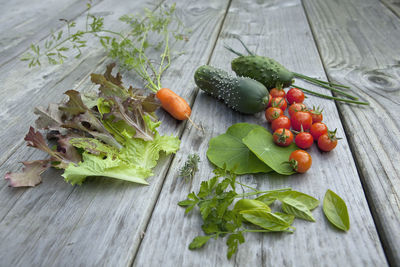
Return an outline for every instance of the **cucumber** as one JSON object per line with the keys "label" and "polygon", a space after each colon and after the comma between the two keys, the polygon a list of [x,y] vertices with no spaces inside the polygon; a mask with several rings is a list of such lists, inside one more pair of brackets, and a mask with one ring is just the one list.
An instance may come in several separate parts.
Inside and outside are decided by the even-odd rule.
{"label": "cucumber", "polygon": [[226,105],[235,110],[247,114],[253,114],[264,110],[267,106],[269,99],[269,93],[264,85],[257,81],[247,77],[235,77],[222,70],[206,65],[205,65],[198,68],[195,73],[194,77],[196,85],[202,90],[211,95],[219,99],[224,101]]}
{"label": "cucumber", "polygon": [[247,56],[240,56],[231,62],[232,69],[237,75],[242,76],[249,77],[258,81],[262,83],[267,89],[271,89],[277,86],[278,83],[283,84],[283,88],[291,85],[293,81],[294,77],[293,73],[285,68],[285,67],[276,61],[270,58],[256,55],[249,55]]}

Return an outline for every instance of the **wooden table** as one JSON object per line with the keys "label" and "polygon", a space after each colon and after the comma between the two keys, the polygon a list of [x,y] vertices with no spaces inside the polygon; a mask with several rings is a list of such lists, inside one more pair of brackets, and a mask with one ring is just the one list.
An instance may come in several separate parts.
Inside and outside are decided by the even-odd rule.
{"label": "wooden table", "polygon": [[[89,179],[81,186],[72,186],[64,182],[59,171],[51,170],[45,173],[43,183],[35,188],[10,188],[5,180],[0,181],[0,266],[284,266],[400,266],[400,136],[399,132],[400,94],[400,2],[396,0],[223,0],[185,1],[177,2],[177,13],[187,26],[193,30],[188,42],[178,48],[187,52],[174,62],[163,80],[164,85],[173,88],[193,105],[192,119],[204,127],[205,133],[200,133],[188,123],[175,121],[160,109],[157,113],[163,122],[160,132],[179,136],[183,142],[176,156],[162,157],[148,187],[101,177]],[[314,211],[315,224],[296,219],[294,234],[247,234],[245,243],[231,260],[227,260],[225,240],[212,240],[202,249],[193,252],[187,248],[193,237],[201,233],[201,220],[197,214],[186,215],[176,202],[184,199],[189,192],[198,190],[201,180],[209,179],[213,168],[205,156],[210,138],[225,132],[230,125],[239,122],[252,122],[269,128],[262,114],[246,116],[234,112],[221,103],[198,91],[193,80],[194,70],[201,65],[210,64],[229,70],[233,55],[222,47],[225,43],[241,50],[234,36],[239,36],[258,54],[275,58],[291,70],[315,77],[350,85],[352,93],[369,102],[371,106],[358,106],[338,103],[311,96],[306,100],[308,105],[321,105],[324,109],[324,119],[329,127],[338,129],[338,136],[344,138],[332,153],[321,153],[315,146],[309,151],[313,157],[313,166],[306,174],[287,177],[269,174],[239,177],[246,184],[266,190],[288,186],[321,199],[328,188],[338,193],[347,203],[352,227],[346,234],[335,229],[327,222],[320,207]],[[42,44],[51,31],[65,28],[59,18],[74,20],[83,26],[86,15],[86,4],[82,0],[48,1],[2,0],[0,22],[0,174],[3,178],[6,171],[16,171],[22,166],[17,162],[42,158],[45,154],[26,147],[23,137],[34,120],[33,107],[60,101],[67,89],[88,90],[94,89],[88,78],[91,72],[103,72],[109,60],[97,40],[89,40],[81,58],[66,61],[62,66],[47,65],[32,69],[18,59],[33,42]],[[94,2],[91,12],[104,15],[106,25],[117,30],[118,18],[125,13],[135,13],[146,7],[152,8],[165,1],[122,1],[102,0]],[[200,169],[192,183],[186,183],[176,175],[189,153],[198,152],[201,158]],[[139,84],[127,73],[124,82]],[[324,89],[307,85],[314,90],[327,93]]]}

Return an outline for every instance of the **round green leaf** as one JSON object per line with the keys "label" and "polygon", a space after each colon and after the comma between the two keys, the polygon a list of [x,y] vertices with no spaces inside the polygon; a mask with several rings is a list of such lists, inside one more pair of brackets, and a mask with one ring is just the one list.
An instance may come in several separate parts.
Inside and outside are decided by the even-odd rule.
{"label": "round green leaf", "polygon": [[266,172],[272,171],[271,169],[256,157],[242,141],[242,140],[251,130],[260,128],[263,129],[263,127],[254,124],[242,123],[237,123],[228,128],[226,133],[213,138],[210,141],[207,156],[210,161],[219,168],[225,168],[232,171],[237,174],[242,174]]}
{"label": "round green leaf", "polygon": [[258,127],[250,131],[247,136],[243,138],[243,142],[258,158],[275,171],[280,174],[289,175],[295,173],[291,167],[288,163],[290,154],[298,148],[294,143],[286,147],[281,147],[277,145],[273,142],[273,138],[272,134],[262,127]]}

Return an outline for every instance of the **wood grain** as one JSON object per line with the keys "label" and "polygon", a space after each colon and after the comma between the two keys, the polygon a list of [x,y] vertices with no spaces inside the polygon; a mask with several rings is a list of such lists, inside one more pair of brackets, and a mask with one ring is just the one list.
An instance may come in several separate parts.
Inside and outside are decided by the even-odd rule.
{"label": "wood grain", "polygon": [[[141,246],[135,259],[134,266],[158,266],[162,265],[197,266],[364,266],[383,266],[387,264],[363,191],[334,102],[310,97],[305,101],[310,106],[319,104],[324,107],[325,121],[330,128],[338,128],[338,135],[345,137],[333,153],[321,153],[314,146],[310,152],[313,157],[313,166],[307,174],[285,177],[271,174],[240,177],[241,181],[258,189],[270,189],[288,187],[307,193],[321,200],[328,188],[339,194],[347,203],[351,218],[351,230],[347,233],[340,233],[327,222],[320,207],[313,212],[318,222],[314,223],[297,220],[294,225],[297,229],[293,235],[283,234],[247,234],[245,244],[239,246],[239,252],[229,262],[226,258],[226,240],[210,240],[205,247],[196,251],[190,251],[187,246],[195,236],[202,234],[200,216],[195,213],[184,216],[184,209],[177,206],[178,201],[184,200],[188,193],[199,189],[200,181],[211,178],[212,167],[205,156],[210,138],[225,132],[230,125],[239,122],[257,123],[269,128],[261,113],[254,116],[246,116],[233,112],[222,103],[200,92],[193,107],[193,117],[198,121],[202,121],[207,133],[202,137],[194,128],[185,132],[182,138],[182,148],[174,159],[154,211]],[[292,70],[305,73],[316,77],[325,78],[324,71],[300,1],[291,0],[281,1],[232,1],[219,39],[211,59],[211,64],[229,70],[230,62],[234,56],[223,48],[224,42],[242,51],[244,50],[232,36],[239,35],[256,54],[267,55],[276,59]],[[190,153],[199,153],[201,160],[200,170],[192,183],[186,183],[177,177],[178,171]],[[153,251],[153,257],[148,258],[148,251]],[[322,89],[311,87],[321,93]],[[304,84],[299,80],[299,86]]]}
{"label": "wood grain", "polygon": [[340,112],[360,174],[366,195],[388,258],[391,264],[400,265],[400,233],[399,229],[400,221],[400,124],[398,117],[400,110],[400,58],[398,52],[400,48],[400,19],[379,2],[375,1],[337,1],[337,3],[316,1],[305,1],[304,6],[307,12],[321,56],[330,79],[352,85],[352,91],[364,99],[370,102],[370,107],[361,108],[348,105],[338,105]]}
{"label": "wood grain", "polygon": [[[16,1],[9,1],[2,5],[2,12],[0,18],[0,66],[11,60],[17,60],[16,57],[28,49],[30,44],[38,42],[49,34],[51,30],[55,31],[66,24],[58,19],[74,20],[78,16],[85,12],[87,8],[85,1],[74,0],[64,1],[39,1],[35,0],[31,1],[18,0]],[[98,4],[101,1],[96,1],[94,5]]]}
{"label": "wood grain", "polygon": [[[62,265],[70,265],[95,266],[99,265],[120,266],[130,265],[152,212],[171,160],[164,155],[154,171],[157,174],[149,179],[150,186],[140,186],[130,183],[100,178],[89,179],[82,187],[72,187],[64,182],[59,172],[50,171],[46,173],[43,184],[35,188],[6,191],[6,181],[1,181],[2,190],[0,192],[1,203],[7,203],[7,197],[10,203],[0,209],[0,228],[5,230],[0,232],[1,243],[0,256],[0,266],[17,265]],[[163,80],[163,84],[171,88],[192,103],[197,92],[189,89],[193,71],[196,66],[206,61],[216,39],[219,25],[223,17],[228,2],[197,1],[183,1],[177,4],[177,14],[193,32],[189,41],[175,48],[179,51],[184,50],[185,54],[174,61]],[[93,53],[93,62],[86,58],[82,62],[64,66],[71,71],[77,68],[82,72],[93,71],[104,71],[106,62],[99,61],[103,54],[98,51]],[[18,147],[0,168],[2,174],[22,158],[27,160],[37,158],[43,155],[28,148]],[[164,134],[180,135],[185,125],[172,119],[161,110],[157,113],[163,121],[160,132]],[[118,12],[135,12],[144,6],[144,2],[130,1],[120,9],[114,8],[115,16],[119,16]],[[76,89],[81,90],[90,88],[83,73],[81,77],[70,77],[65,70],[63,78],[78,79]],[[44,68],[37,72],[43,75],[55,75],[53,83],[63,82],[56,74],[57,68],[49,70]],[[53,99],[58,99],[65,86],[58,87],[58,95],[54,94]],[[39,92],[45,93],[45,87],[34,84]],[[133,77],[124,76],[127,83],[133,84]],[[102,8],[113,3],[104,1]],[[88,69],[81,68],[88,63]],[[42,99],[41,104],[50,100]],[[68,84],[73,84],[73,80],[69,80]]]}
{"label": "wood grain", "polygon": [[382,0],[380,1],[384,4],[398,16],[400,17],[400,1],[398,0]]}

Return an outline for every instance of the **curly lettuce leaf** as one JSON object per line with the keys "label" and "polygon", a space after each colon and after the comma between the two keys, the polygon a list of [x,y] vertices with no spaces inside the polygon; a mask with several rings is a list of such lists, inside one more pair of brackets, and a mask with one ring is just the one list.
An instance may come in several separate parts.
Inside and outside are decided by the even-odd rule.
{"label": "curly lettuce leaf", "polygon": [[127,140],[119,151],[112,147],[102,143],[95,139],[91,138],[77,138],[71,139],[71,144],[85,150],[83,154],[83,161],[78,164],[70,164],[66,169],[63,175],[66,181],[72,184],[82,184],[87,177],[92,176],[101,176],[125,180],[142,184],[148,184],[145,179],[153,175],[152,169],[156,166],[161,150],[167,154],[174,153],[179,149],[180,141],[177,137],[169,136],[161,136],[156,132],[155,136],[152,141],[148,141],[138,138],[131,138]]}
{"label": "curly lettuce leaf", "polygon": [[76,184],[81,185],[86,178],[90,176],[101,176],[119,179],[137,183],[142,184],[148,184],[144,178],[148,177],[152,175],[151,169],[146,169],[130,164],[129,165],[122,161],[118,158],[114,159],[110,157],[97,156],[84,152],[83,155],[83,161],[76,165],[71,163],[65,170],[64,174],[62,175],[65,179],[65,180],[73,185]]}
{"label": "curly lettuce leaf", "polygon": [[153,141],[145,141],[141,139],[131,139],[127,141],[125,145],[120,151],[120,158],[127,162],[146,169],[151,169],[155,167],[159,158],[159,154],[162,150],[167,154],[174,153],[178,150],[180,145],[180,141],[177,137],[169,136],[161,136],[157,133],[155,136]]}
{"label": "curly lettuce leaf", "polygon": [[4,179],[9,180],[9,186],[14,187],[33,187],[42,182],[42,180],[40,175],[47,169],[50,167],[49,160],[36,160],[34,161],[30,161],[22,162],[24,166],[21,172],[10,173],[12,172],[7,172]]}

